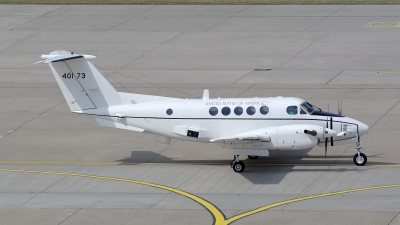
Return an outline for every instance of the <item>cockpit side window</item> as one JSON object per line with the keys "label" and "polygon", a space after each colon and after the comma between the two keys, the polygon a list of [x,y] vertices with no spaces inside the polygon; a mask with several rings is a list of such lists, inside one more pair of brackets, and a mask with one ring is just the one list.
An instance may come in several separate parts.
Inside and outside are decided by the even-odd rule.
{"label": "cockpit side window", "polygon": [[300,109],[300,114],[307,114],[301,107]]}
{"label": "cockpit side window", "polygon": [[289,115],[297,115],[298,111],[298,107],[296,106],[288,106],[286,110]]}

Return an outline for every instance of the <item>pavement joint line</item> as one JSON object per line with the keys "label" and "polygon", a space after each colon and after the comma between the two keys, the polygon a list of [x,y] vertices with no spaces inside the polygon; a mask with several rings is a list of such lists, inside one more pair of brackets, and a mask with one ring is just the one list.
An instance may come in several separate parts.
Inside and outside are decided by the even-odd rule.
{"label": "pavement joint line", "polygon": [[399,104],[400,100],[398,100],[387,112],[383,115],[371,126],[370,125],[370,130],[382,119],[395,107]]}
{"label": "pavement joint line", "polygon": [[[314,179],[314,181],[309,184],[305,189],[304,187],[304,190],[299,193],[302,194],[308,189],[320,178],[326,173],[328,169],[325,169],[318,177]],[[286,206],[283,208],[286,208],[287,204]]]}
{"label": "pavement joint line", "polygon": [[149,207],[148,208],[148,209],[152,209],[154,207],[166,198],[171,194],[169,193],[167,194],[166,194],[159,200]]}
{"label": "pavement joint line", "polygon": [[31,34],[24,38],[18,41],[14,42],[10,45],[0,50],[0,52],[5,50],[6,49],[7,49],[17,44],[19,44],[19,43],[24,41],[37,34],[41,32],[42,31],[38,31],[34,32],[33,34]]}
{"label": "pavement joint line", "polygon": [[232,84],[235,84],[241,80],[255,70],[249,70],[249,71],[237,80]]}
{"label": "pavement joint line", "polygon": [[155,47],[148,51],[144,54],[134,59],[129,63],[115,71],[115,73],[118,73],[119,70],[122,70],[136,61],[142,58],[143,57],[144,57],[152,52],[166,43],[168,43],[168,41],[173,39],[177,36],[178,36],[183,32],[180,32],[174,35],[170,38],[167,40],[166,40]]}
{"label": "pavement joint line", "polygon": [[151,163],[149,162],[158,156],[160,156],[162,152],[163,152],[178,142],[180,141],[178,139],[176,140],[171,144],[170,144],[159,152],[159,153],[154,156],[145,163]]}
{"label": "pavement joint line", "polygon": [[341,71],[328,81],[326,84],[328,84],[333,80],[338,77],[338,76],[344,72],[344,70]]}
{"label": "pavement joint line", "polygon": [[314,44],[316,43],[330,33],[329,31],[328,31],[316,40],[311,43],[303,49],[289,59],[277,68],[276,70],[278,70],[292,60],[305,51]]}
{"label": "pavement joint line", "polygon": [[50,108],[44,112],[41,113],[25,123],[15,129],[14,129],[10,132],[9,132],[0,138],[1,139],[3,139],[19,130],[19,129],[32,122],[38,118],[46,114],[53,109],[65,102],[65,100],[63,100],[63,101]]}
{"label": "pavement joint line", "polygon": [[254,83],[246,89],[238,95],[237,94],[236,98],[240,98],[238,97],[240,96],[252,88],[257,84],[255,83]]}
{"label": "pavement joint line", "polygon": [[139,16],[144,13],[148,12],[148,11],[153,9],[157,7],[159,5],[156,5],[136,15],[132,16],[126,20],[122,21],[122,22],[115,25],[105,30],[106,31],[108,31],[128,21],[134,18]]}
{"label": "pavement joint line", "polygon": [[[35,198],[39,195],[41,194],[61,181],[62,180],[68,176],[63,176],[63,177],[55,182],[51,185],[45,189],[36,193],[33,197],[28,199],[28,200],[24,202],[16,208],[19,208],[26,204]],[[78,166],[78,168],[77,168],[72,172],[76,172],[78,169],[82,167],[83,166]]]}
{"label": "pavement joint line", "polygon": [[76,210],[76,211],[69,215],[63,220],[59,223],[57,224],[60,225],[62,224],[71,217],[73,216],[83,208],[80,208]]}
{"label": "pavement joint line", "polygon": [[321,22],[328,18],[329,18],[334,14],[346,7],[346,5],[344,5],[338,9],[334,12],[330,14],[314,24],[309,27],[302,32],[304,32],[308,31],[310,29]]}
{"label": "pavement joint line", "polygon": [[180,188],[186,183],[202,171],[207,167],[204,166],[195,173],[179,185],[178,188]]}
{"label": "pavement joint line", "polygon": [[34,173],[54,175],[59,175],[90,178],[131,183],[148,186],[169,191],[188,198],[203,206],[211,215],[213,218],[213,225],[227,225],[244,218],[276,207],[293,203],[320,198],[357,192],[374,190],[388,188],[393,188],[400,187],[400,184],[389,184],[377,186],[373,186],[350,189],[307,196],[290,199],[274,203],[259,207],[231,217],[227,219],[223,212],[212,203],[193,194],[174,188],[154,183],[147,182],[143,181],[112,177],[92,175],[88,174],[82,174],[63,172],[50,171],[30,170],[9,169],[5,168],[0,168],[0,171],[7,172]]}
{"label": "pavement joint line", "polygon": [[254,6],[252,5],[249,6],[244,9],[243,9],[231,16],[228,16],[224,19],[219,22],[215,23],[217,24],[212,25],[208,28],[203,31],[204,32],[206,32],[215,27],[231,18],[232,18],[244,11],[245,11],[250,8]]}
{"label": "pavement joint line", "polygon": [[34,20],[27,21],[27,22],[17,26],[10,29],[9,31],[12,31],[20,27],[25,25],[38,19],[44,17],[50,13],[51,13],[66,6],[67,5],[61,5],[61,6],[55,9],[43,14],[36,14],[37,18],[32,19]]}
{"label": "pavement joint line", "polygon": [[399,213],[398,212],[394,218],[393,216],[393,219],[387,224],[389,225],[399,216],[400,212]]}

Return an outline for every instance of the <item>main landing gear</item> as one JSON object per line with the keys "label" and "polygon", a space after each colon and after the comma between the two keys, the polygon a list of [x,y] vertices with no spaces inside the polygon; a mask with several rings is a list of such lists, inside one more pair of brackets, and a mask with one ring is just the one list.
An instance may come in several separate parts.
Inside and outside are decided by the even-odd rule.
{"label": "main landing gear", "polygon": [[231,162],[231,169],[232,167],[235,172],[243,172],[245,168],[245,164],[241,161],[239,161],[239,155],[235,155],[233,160]]}
{"label": "main landing gear", "polygon": [[353,160],[354,163],[358,166],[364,166],[367,162],[367,157],[364,153],[360,153],[362,152],[360,151],[365,149],[361,147],[361,143],[359,142],[356,143],[356,148],[358,152],[354,155]]}

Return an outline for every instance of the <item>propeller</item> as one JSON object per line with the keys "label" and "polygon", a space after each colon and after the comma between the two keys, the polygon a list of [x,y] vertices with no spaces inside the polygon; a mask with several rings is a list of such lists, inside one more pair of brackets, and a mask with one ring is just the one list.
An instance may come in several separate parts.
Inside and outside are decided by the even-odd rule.
{"label": "propeller", "polygon": [[[328,138],[325,138],[325,159],[327,155],[328,142]],[[323,131],[324,133],[324,137],[325,135],[326,129],[328,126],[328,114],[327,115],[326,124]],[[329,102],[328,104],[328,111],[329,113]]]}

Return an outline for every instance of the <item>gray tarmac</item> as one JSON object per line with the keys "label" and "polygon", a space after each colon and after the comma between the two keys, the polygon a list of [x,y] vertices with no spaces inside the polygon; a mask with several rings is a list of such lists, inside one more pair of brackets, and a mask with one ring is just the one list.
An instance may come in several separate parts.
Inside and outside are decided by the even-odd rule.
{"label": "gray tarmac", "polygon": [[[294,6],[210,5],[0,5],[0,137],[0,224],[227,224],[224,220],[213,219],[219,212],[227,219],[257,208],[288,200],[287,204],[279,204],[265,211],[241,217],[231,224],[400,224],[400,157],[398,141],[400,132],[400,5],[394,5],[298,5]],[[163,143],[163,139],[154,135],[99,127],[92,117],[71,114],[47,64],[32,64],[40,60],[39,56],[58,49],[64,49],[98,56],[93,62],[119,91],[185,98],[200,98],[204,89],[210,89],[210,97],[250,97],[289,96],[301,97],[325,109],[336,112],[338,99],[343,99],[343,114],[368,124],[371,129],[361,140],[369,161],[365,167],[357,167],[351,162],[355,152],[354,145],[330,147],[326,158],[322,147],[308,151],[272,152],[270,157],[256,160],[243,159],[247,166],[244,173],[234,173],[228,165],[232,157],[231,152],[211,144],[192,143],[173,140],[170,145]],[[201,200],[186,197],[183,192],[197,196],[211,203],[215,208],[201,206]],[[138,181],[172,187],[171,191]],[[292,199],[312,196],[301,201]]]}

